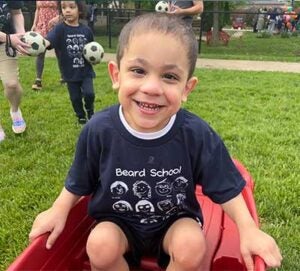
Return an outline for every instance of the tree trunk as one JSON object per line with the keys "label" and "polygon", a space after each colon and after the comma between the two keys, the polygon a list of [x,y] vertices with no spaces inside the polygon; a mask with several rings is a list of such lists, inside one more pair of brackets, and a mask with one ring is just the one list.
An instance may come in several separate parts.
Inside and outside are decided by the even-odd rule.
{"label": "tree trunk", "polygon": [[218,45],[219,43],[219,12],[219,1],[217,0],[213,2],[213,23],[212,40],[212,45]]}

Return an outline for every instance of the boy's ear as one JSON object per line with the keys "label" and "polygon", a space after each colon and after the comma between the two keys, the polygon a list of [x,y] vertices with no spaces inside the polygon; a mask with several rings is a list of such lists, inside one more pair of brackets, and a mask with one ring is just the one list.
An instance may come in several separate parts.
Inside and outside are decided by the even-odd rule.
{"label": "boy's ear", "polygon": [[119,87],[119,69],[117,63],[113,61],[110,61],[108,64],[108,70],[112,83],[113,90],[114,89],[118,89]]}
{"label": "boy's ear", "polygon": [[198,81],[197,77],[191,77],[187,82],[184,90],[182,94],[182,102],[186,102],[187,100],[188,95],[192,92],[196,85],[197,85]]}

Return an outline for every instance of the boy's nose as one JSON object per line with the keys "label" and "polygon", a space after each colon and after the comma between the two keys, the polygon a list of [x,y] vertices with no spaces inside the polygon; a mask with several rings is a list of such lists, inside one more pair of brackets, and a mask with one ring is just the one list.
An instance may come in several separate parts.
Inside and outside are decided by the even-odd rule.
{"label": "boy's nose", "polygon": [[149,95],[161,95],[163,92],[162,84],[159,78],[153,77],[150,77],[146,78],[142,85],[141,84],[140,90],[145,93]]}

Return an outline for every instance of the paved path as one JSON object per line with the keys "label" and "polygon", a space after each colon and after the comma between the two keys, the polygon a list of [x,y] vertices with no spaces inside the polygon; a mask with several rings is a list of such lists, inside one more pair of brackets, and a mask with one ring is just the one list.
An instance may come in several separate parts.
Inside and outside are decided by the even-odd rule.
{"label": "paved path", "polygon": [[[211,59],[199,58],[196,63],[197,68],[220,69],[233,70],[256,71],[276,71],[281,72],[300,73],[300,63],[290,62],[286,62],[264,61],[259,61],[237,60],[229,60]],[[105,53],[104,57],[104,61],[115,60],[115,54]],[[55,56],[53,50],[47,51],[47,56],[51,57]]]}

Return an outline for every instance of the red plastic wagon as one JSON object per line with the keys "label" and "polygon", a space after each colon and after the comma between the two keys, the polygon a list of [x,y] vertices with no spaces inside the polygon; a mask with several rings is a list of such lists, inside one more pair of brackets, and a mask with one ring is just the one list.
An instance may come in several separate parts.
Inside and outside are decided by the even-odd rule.
{"label": "red plastic wagon", "polygon": [[[46,234],[39,237],[24,250],[8,268],[7,271],[52,270],[60,271],[83,270],[91,270],[85,248],[86,241],[94,222],[87,214],[87,209],[88,197],[84,197],[79,202],[71,211],[64,230],[51,250],[47,250],[45,247],[46,240],[48,235]],[[202,194],[200,185],[196,190],[197,197],[202,209],[205,223],[204,230],[208,246],[207,254],[200,270],[205,271],[246,271],[240,252],[239,243],[239,237],[236,226],[233,222],[223,211],[219,205],[215,204],[208,198]],[[247,184],[242,193],[247,205],[254,220],[258,225],[258,217],[255,203],[253,195],[254,186],[254,182],[249,173],[241,163],[236,160],[233,160],[236,166],[246,181]],[[162,271],[157,265],[155,259],[148,258],[144,258],[138,270]],[[265,271],[265,264],[261,258],[255,256],[255,271]]]}

